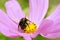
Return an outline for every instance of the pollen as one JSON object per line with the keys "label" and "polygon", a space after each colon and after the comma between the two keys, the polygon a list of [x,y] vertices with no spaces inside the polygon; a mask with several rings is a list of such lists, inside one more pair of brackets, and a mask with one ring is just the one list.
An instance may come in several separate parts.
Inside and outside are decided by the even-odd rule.
{"label": "pollen", "polygon": [[37,28],[36,24],[32,23],[28,23],[30,24],[26,25],[26,28],[24,29],[26,33],[34,33],[37,29]]}

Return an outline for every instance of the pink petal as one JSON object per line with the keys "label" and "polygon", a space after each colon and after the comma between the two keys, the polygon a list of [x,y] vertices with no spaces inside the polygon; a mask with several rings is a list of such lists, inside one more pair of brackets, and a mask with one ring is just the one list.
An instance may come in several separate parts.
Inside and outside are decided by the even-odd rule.
{"label": "pink petal", "polygon": [[23,39],[28,40],[32,40],[31,37],[27,36]]}
{"label": "pink petal", "polygon": [[48,3],[49,5],[48,0],[29,0],[30,4],[30,16],[29,17],[31,21],[36,23],[37,25],[38,26],[39,26],[46,13],[48,8]]}
{"label": "pink petal", "polygon": [[18,36],[18,35],[15,30],[15,33],[14,30],[9,28],[10,27],[5,27],[7,26],[0,23],[0,31],[2,34],[11,38],[14,38]]}
{"label": "pink petal", "polygon": [[60,38],[60,32],[55,32],[57,33],[51,33],[46,36],[48,38]]}
{"label": "pink petal", "polygon": [[[18,26],[18,25],[11,20],[9,18],[6,13],[4,13],[1,9],[0,12],[0,23],[2,23],[8,26],[11,26],[9,27],[14,29],[17,30]],[[13,26],[14,27],[12,27],[12,26]]]}
{"label": "pink petal", "polygon": [[24,36],[24,39],[27,40],[32,40],[30,36],[26,35],[28,36]]}
{"label": "pink petal", "polygon": [[[46,29],[46,30],[41,32],[40,34],[41,34],[46,37],[49,38],[60,38],[60,12],[59,8],[60,10],[60,5],[58,5],[58,7],[54,10],[56,11],[53,11],[51,15],[46,18],[47,21],[47,19],[51,21],[52,21],[50,25],[49,23],[50,26],[45,26],[48,25],[48,23],[41,29]],[[45,21],[45,23],[46,23],[46,22]]]}
{"label": "pink petal", "polygon": [[25,15],[24,15],[20,6],[18,2],[16,1],[7,1],[5,5],[8,15],[12,20],[18,23],[22,17],[25,17]]}
{"label": "pink petal", "polygon": [[[10,20],[6,14],[7,13],[4,13],[1,9],[0,11],[0,32],[7,36],[12,37],[19,36],[16,34],[17,28],[18,30],[18,25],[16,24],[11,20]],[[10,32],[10,30],[11,30],[11,31]]]}
{"label": "pink petal", "polygon": [[47,29],[53,25],[53,21],[49,20],[45,19],[47,20],[43,20],[39,28],[40,32],[40,36],[41,35],[45,37],[46,36],[48,32],[47,33],[48,30]]}
{"label": "pink petal", "polygon": [[22,33],[17,33],[24,38],[26,40],[32,40],[31,35],[30,34]]}
{"label": "pink petal", "polygon": [[38,29],[35,33],[31,34],[31,37],[34,38],[40,33],[40,29],[38,27]]}
{"label": "pink petal", "polygon": [[45,20],[42,24],[40,30],[40,35],[41,35],[47,38],[60,38],[60,24],[56,23],[56,24],[51,20]]}

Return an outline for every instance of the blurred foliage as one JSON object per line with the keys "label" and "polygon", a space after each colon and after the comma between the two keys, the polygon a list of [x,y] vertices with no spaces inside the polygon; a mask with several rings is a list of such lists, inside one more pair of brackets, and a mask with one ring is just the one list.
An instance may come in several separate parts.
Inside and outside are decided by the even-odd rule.
{"label": "blurred foliage", "polygon": [[13,38],[9,38],[0,33],[0,40],[23,40],[23,38],[21,37]]}
{"label": "blurred foliage", "polygon": [[[55,10],[56,7],[59,3],[60,5],[60,0],[49,0],[49,9],[48,9],[46,17],[51,14],[52,11]],[[29,11],[28,12],[29,8],[29,1],[27,0],[18,0],[18,1],[20,4],[23,10],[26,14],[27,15]],[[21,37],[13,38],[9,38],[1,34],[0,35],[0,40],[25,40]],[[4,3],[5,5],[6,0],[0,0],[0,9],[3,9],[1,10],[6,11],[5,8]],[[51,40],[46,38],[45,38],[41,36],[37,36],[36,38],[33,38],[33,40]],[[53,40],[60,40],[60,38],[56,39]]]}
{"label": "blurred foliage", "polygon": [[0,0],[0,9],[4,10],[5,12],[5,8],[4,5],[6,1],[7,0]]}
{"label": "blurred foliage", "polygon": [[29,0],[18,0],[18,1],[20,4],[22,8],[23,9],[27,8],[29,5]]}
{"label": "blurred foliage", "polygon": [[35,40],[51,40],[46,38],[45,38],[39,35],[35,38],[32,39]]}

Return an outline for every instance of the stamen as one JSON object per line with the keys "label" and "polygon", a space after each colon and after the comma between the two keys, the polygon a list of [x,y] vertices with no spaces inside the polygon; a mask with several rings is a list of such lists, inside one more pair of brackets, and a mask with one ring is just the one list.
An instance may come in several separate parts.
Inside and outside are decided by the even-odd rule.
{"label": "stamen", "polygon": [[36,31],[37,27],[34,23],[31,23],[25,26],[27,27],[24,29],[26,33],[34,33]]}

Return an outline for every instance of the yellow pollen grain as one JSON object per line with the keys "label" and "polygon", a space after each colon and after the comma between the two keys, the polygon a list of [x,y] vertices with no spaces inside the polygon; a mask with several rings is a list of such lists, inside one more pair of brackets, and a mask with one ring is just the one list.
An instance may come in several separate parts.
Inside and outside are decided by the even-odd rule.
{"label": "yellow pollen grain", "polygon": [[37,30],[37,26],[33,23],[29,23],[28,26],[27,24],[25,29],[24,29],[26,33],[33,33]]}

